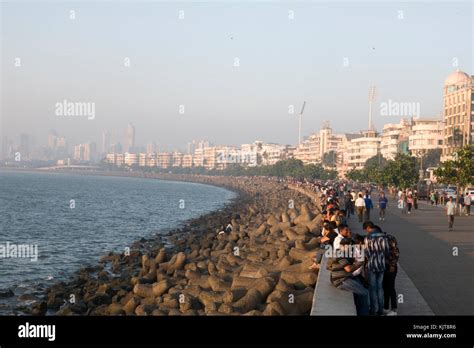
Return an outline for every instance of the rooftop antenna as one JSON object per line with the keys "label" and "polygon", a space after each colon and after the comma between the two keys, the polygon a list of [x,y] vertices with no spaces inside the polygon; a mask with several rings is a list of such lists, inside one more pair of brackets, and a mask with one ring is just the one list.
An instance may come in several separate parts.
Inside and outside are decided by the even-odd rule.
{"label": "rooftop antenna", "polygon": [[369,117],[368,128],[371,132],[373,130],[372,117],[372,106],[375,99],[376,93],[376,89],[375,85],[371,85],[373,86],[370,86],[368,95],[369,107]]}
{"label": "rooftop antenna", "polygon": [[298,144],[301,144],[301,136],[302,120],[302,114],[303,114],[306,102],[305,100],[302,106],[302,108],[299,114],[299,133]]}

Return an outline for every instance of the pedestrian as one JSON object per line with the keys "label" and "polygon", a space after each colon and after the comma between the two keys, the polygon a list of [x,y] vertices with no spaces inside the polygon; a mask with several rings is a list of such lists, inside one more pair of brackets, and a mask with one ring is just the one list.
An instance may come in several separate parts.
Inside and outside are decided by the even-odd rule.
{"label": "pedestrian", "polygon": [[346,194],[344,197],[344,203],[345,207],[344,208],[346,213],[346,217],[350,219],[351,211],[353,211],[352,205],[353,205],[352,199],[353,199],[351,194],[348,190]]}
{"label": "pedestrian", "polygon": [[470,192],[467,192],[464,199],[465,210],[465,214],[466,216],[470,216],[470,212],[471,202],[471,197],[469,193]]}
{"label": "pedestrian", "polygon": [[330,280],[333,285],[339,289],[349,291],[353,293],[354,300],[357,315],[369,315],[369,292],[365,287],[361,276],[358,274],[363,267],[365,261],[356,261],[354,258],[345,256],[350,254],[351,243],[349,238],[343,238],[340,243],[341,249],[341,256],[334,257],[330,265]]}
{"label": "pedestrian", "polygon": [[355,215],[355,205],[356,195],[354,190],[353,189],[350,193],[352,198],[351,199],[351,214],[354,215]]}
{"label": "pedestrian", "polygon": [[380,220],[384,221],[386,208],[388,204],[388,200],[386,197],[384,192],[381,192],[379,199],[379,205],[378,203],[379,209],[379,220]]}
{"label": "pedestrian", "polygon": [[453,198],[449,196],[449,200],[446,204],[446,210],[448,218],[449,226],[449,228],[450,232],[453,228],[454,221],[454,217],[456,206],[457,205],[453,202]]}
{"label": "pedestrian", "polygon": [[363,218],[365,207],[365,201],[362,197],[362,193],[359,193],[358,197],[355,202],[355,205],[358,217],[359,222],[363,222]]}
{"label": "pedestrian", "polygon": [[410,214],[411,214],[411,210],[413,205],[413,198],[412,194],[409,194],[407,198],[407,213]]}
{"label": "pedestrian", "polygon": [[461,216],[464,211],[464,197],[461,193],[458,197],[459,211]]}
{"label": "pedestrian", "polygon": [[404,190],[401,196],[402,208],[402,214],[407,214],[407,196],[405,191]]}
{"label": "pedestrian", "polygon": [[369,221],[370,219],[370,212],[372,208],[373,210],[373,204],[369,194],[367,194],[364,199],[365,203],[365,221]]}
{"label": "pedestrian", "polygon": [[395,282],[397,274],[398,268],[398,261],[400,253],[398,248],[398,244],[396,239],[392,234],[385,233],[388,243],[389,247],[389,251],[388,255],[386,259],[386,269],[384,275],[383,281],[384,301],[384,314],[388,316],[392,316],[397,315],[397,295],[395,287]]}
{"label": "pedestrian", "polygon": [[363,229],[367,231],[368,234],[365,239],[364,246],[366,260],[367,272],[369,287],[370,306],[369,311],[369,315],[383,315],[384,303],[383,279],[386,268],[386,259],[389,253],[389,247],[387,238],[380,228],[380,227],[374,225],[372,221],[368,221],[363,223]]}

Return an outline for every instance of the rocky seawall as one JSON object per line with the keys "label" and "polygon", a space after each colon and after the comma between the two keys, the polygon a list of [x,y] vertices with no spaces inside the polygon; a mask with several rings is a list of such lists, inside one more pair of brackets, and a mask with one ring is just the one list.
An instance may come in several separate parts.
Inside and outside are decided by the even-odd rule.
{"label": "rocky seawall", "polygon": [[[308,270],[318,243],[316,235],[319,231],[321,217],[316,196],[311,197],[284,184],[262,178],[242,178],[176,175],[159,174],[153,176],[162,179],[190,181],[222,186],[238,192],[240,197],[222,209],[189,221],[183,227],[171,231],[167,234],[139,240],[123,253],[111,253],[102,257],[97,266],[84,268],[78,271],[70,281],[55,284],[48,289],[43,299],[35,303],[30,310],[30,314],[80,315],[308,315],[311,309],[317,272]],[[233,231],[220,233],[230,222]]]}

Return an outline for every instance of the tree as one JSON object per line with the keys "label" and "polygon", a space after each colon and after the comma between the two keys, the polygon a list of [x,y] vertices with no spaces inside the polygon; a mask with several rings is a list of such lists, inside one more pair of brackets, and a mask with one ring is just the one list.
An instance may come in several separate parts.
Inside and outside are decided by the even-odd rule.
{"label": "tree", "polygon": [[418,174],[416,170],[416,159],[406,154],[398,153],[394,159],[395,160],[388,161],[384,169],[383,177],[387,184],[392,185],[398,188],[406,188],[411,187],[415,185],[418,179]]}
{"label": "tree", "polygon": [[373,166],[384,166],[387,162],[387,161],[384,157],[379,154],[380,155],[376,155],[366,160],[364,167],[365,168]]}
{"label": "tree", "polygon": [[354,168],[353,168],[346,173],[346,177],[353,181],[361,182],[365,182],[365,174],[364,170],[358,170]]}
{"label": "tree", "polygon": [[424,154],[422,158],[423,164],[423,168],[433,167],[437,167],[439,164],[442,151],[441,149],[430,149]]}
{"label": "tree", "polygon": [[434,172],[438,182],[447,185],[456,185],[458,194],[461,190],[474,183],[474,160],[473,156],[474,150],[474,145],[467,145],[454,153],[454,160],[445,160]]}
{"label": "tree", "polygon": [[329,167],[333,167],[336,165],[337,157],[336,152],[333,150],[323,154],[322,163],[324,165]]}

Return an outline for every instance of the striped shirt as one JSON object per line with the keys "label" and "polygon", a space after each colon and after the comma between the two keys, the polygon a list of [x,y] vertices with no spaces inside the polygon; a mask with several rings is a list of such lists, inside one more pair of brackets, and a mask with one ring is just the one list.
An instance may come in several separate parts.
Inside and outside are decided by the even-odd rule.
{"label": "striped shirt", "polygon": [[367,270],[371,272],[381,272],[385,271],[386,267],[386,259],[389,253],[389,244],[386,235],[380,231],[376,231],[369,234],[365,239],[365,254],[367,263]]}

